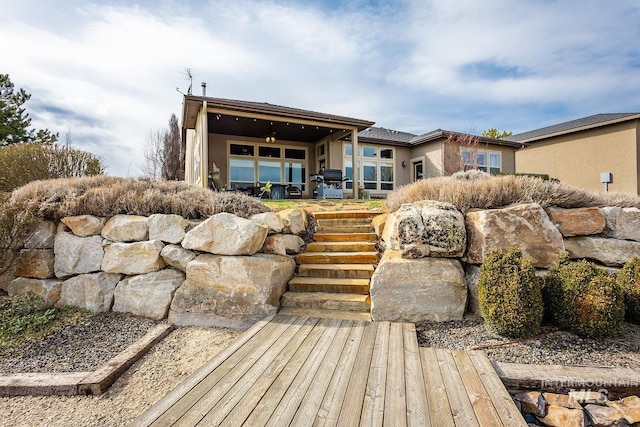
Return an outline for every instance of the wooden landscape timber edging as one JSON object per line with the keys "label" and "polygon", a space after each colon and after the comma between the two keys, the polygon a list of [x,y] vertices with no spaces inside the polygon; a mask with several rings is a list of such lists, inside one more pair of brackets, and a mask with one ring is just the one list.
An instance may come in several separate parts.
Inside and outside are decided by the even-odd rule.
{"label": "wooden landscape timber edging", "polygon": [[640,374],[637,370],[629,368],[568,366],[558,365],[540,365],[507,363],[491,361],[494,369],[508,390],[515,392],[526,390],[530,390],[559,393],[566,393],[572,390],[589,390],[594,391],[605,390],[609,399],[615,399],[633,395],[640,395]]}
{"label": "wooden landscape timber edging", "polygon": [[484,352],[419,348],[414,323],[374,322],[279,315],[256,324],[208,363],[185,380],[130,424],[134,426],[255,426],[306,425],[421,426],[526,426],[524,419],[498,377]]}
{"label": "wooden landscape timber edging", "polygon": [[30,395],[34,396],[55,395],[98,395],[103,393],[134,363],[138,360],[155,344],[161,340],[173,330],[174,326],[170,324],[164,323],[153,327],[147,334],[93,372],[45,373],[0,374],[0,396],[17,396]]}

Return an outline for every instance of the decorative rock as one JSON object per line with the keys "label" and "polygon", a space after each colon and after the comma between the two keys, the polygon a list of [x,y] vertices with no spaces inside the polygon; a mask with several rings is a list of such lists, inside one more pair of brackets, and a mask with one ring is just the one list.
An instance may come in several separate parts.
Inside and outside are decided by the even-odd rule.
{"label": "decorative rock", "polygon": [[65,278],[72,275],[89,273],[98,271],[101,269],[104,253],[102,245],[103,240],[101,236],[79,237],[67,232],[61,232],[56,235],[54,250],[55,259],[54,268],[56,277],[61,278]]}
{"label": "decorative rock", "polygon": [[570,258],[575,259],[580,259],[584,258],[589,259],[596,260],[608,266],[623,266],[627,261],[635,256],[640,256],[640,242],[605,238],[599,237],[584,237],[574,237],[565,239],[565,246]]}
{"label": "decorative rock", "polygon": [[107,221],[102,230],[102,236],[106,239],[115,242],[131,242],[144,241],[148,239],[149,232],[148,223],[148,218],[143,216],[131,215],[115,215]]}
{"label": "decorative rock", "polygon": [[269,315],[278,311],[282,294],[286,291],[287,284],[295,271],[295,261],[287,257],[275,255],[259,254],[249,257],[220,256],[205,254],[199,256],[187,266],[187,279],[176,292],[169,313],[169,322],[179,325],[214,326],[244,328]]}
{"label": "decorative rock", "polygon": [[63,282],[61,293],[58,305],[72,305],[80,307],[96,313],[109,311],[113,303],[113,293],[116,285],[121,279],[123,275],[117,274],[100,272],[98,273],[78,275]]}
{"label": "decorative rock", "polygon": [[581,409],[568,409],[561,406],[550,405],[547,409],[547,416],[537,419],[546,426],[559,427],[582,427],[586,426],[586,422],[583,410]]}
{"label": "decorative rock", "polygon": [[465,280],[467,284],[468,289],[467,308],[467,312],[474,314],[480,315],[479,303],[478,294],[478,284],[480,267],[472,264],[468,264],[465,271]]}
{"label": "decorative rock", "polygon": [[143,241],[145,242],[123,243],[115,243],[105,246],[104,257],[101,269],[106,272],[113,273],[120,273],[130,275],[144,274],[164,268],[166,264],[160,254],[165,245],[159,241]]}
{"label": "decorative rock", "polygon": [[296,235],[286,234],[277,234],[266,237],[262,252],[280,255],[295,254],[300,253],[305,243],[303,239]]}
{"label": "decorative rock", "polygon": [[12,281],[16,278],[15,269],[15,262],[13,262],[6,270],[6,271],[0,274],[0,289],[7,291],[8,287]]}
{"label": "decorative rock", "polygon": [[187,264],[191,261],[196,258],[197,254],[195,252],[185,249],[181,246],[177,245],[167,245],[161,250],[160,254],[166,263],[172,267],[176,268],[182,272],[186,272]]}
{"label": "decorative rock", "polygon": [[17,295],[23,295],[31,292],[42,297],[46,304],[54,304],[59,300],[61,292],[62,282],[61,280],[51,279],[34,279],[22,277],[18,277],[11,282],[7,290],[10,297]]}
{"label": "decorative rock", "polygon": [[372,225],[376,234],[378,237],[382,237],[388,216],[388,214],[384,213],[386,214],[382,214],[375,216],[372,220]]}
{"label": "decorative rock", "polygon": [[44,220],[40,220],[33,234],[25,243],[24,247],[27,249],[53,249],[55,240],[57,227],[53,221]]}
{"label": "decorative rock", "polygon": [[604,230],[606,222],[604,216],[599,209],[594,207],[590,208],[566,209],[551,207],[546,209],[549,219],[556,225],[563,236],[567,237],[599,234]]}
{"label": "decorative rock", "polygon": [[179,215],[169,214],[154,214],[148,217],[149,240],[158,240],[169,243],[176,244],[181,242],[186,233],[186,229],[191,223]]}
{"label": "decorative rock", "polygon": [[620,411],[614,408],[592,404],[587,404],[584,408],[591,419],[591,424],[596,427],[626,427],[628,425]]}
{"label": "decorative rock", "polygon": [[62,218],[61,222],[67,226],[71,231],[74,234],[81,237],[87,237],[100,234],[105,224],[106,220],[105,218],[98,217],[90,215],[80,215],[78,216],[74,216]]}
{"label": "decorative rock", "polygon": [[185,273],[172,269],[165,269],[158,271],[126,278],[118,283],[114,292],[114,299],[113,312],[121,312],[130,313],[134,315],[159,320],[166,318],[170,305],[176,289],[185,281]]}
{"label": "decorative rock", "polygon": [[617,401],[607,401],[606,404],[608,406],[616,409],[620,411],[623,415],[625,420],[630,424],[636,423],[640,423],[640,397],[636,396],[630,396]]}
{"label": "decorative rock", "polygon": [[42,279],[46,279],[55,277],[54,268],[54,251],[51,249],[25,249],[20,251],[19,257],[16,261],[16,267],[15,272],[17,276]]}
{"label": "decorative rock", "polygon": [[564,253],[564,246],[561,234],[549,219],[546,213],[537,203],[518,205],[501,209],[485,210],[470,212],[466,214],[468,238],[469,239],[468,262],[475,264],[481,264],[488,253],[495,248],[508,249],[517,245],[523,252],[523,256],[531,258],[536,267],[551,267],[558,255]]}
{"label": "decorative rock", "polygon": [[399,251],[386,250],[371,279],[370,291],[371,303],[371,316],[374,321],[391,321],[406,322],[459,320],[463,317],[467,296],[467,286],[464,279],[464,273],[458,260],[441,258],[404,259]]}
{"label": "decorative rock", "polygon": [[547,412],[547,401],[543,397],[541,393],[536,391],[527,391],[515,395],[514,400],[520,403],[520,407],[522,412],[532,414],[537,416],[542,417],[546,416]]}
{"label": "decorative rock", "polygon": [[183,240],[182,245],[185,248],[222,255],[252,255],[262,248],[268,231],[267,227],[261,225],[251,220],[246,219],[227,213],[220,213],[212,216],[188,232]]}
{"label": "decorative rock", "polygon": [[607,396],[599,391],[581,390],[577,391],[571,391],[567,394],[573,398],[577,401],[583,404],[604,404],[607,400]]}
{"label": "decorative rock", "polygon": [[420,258],[425,256],[446,257],[462,257],[466,248],[466,233],[463,215],[451,204],[434,201],[421,201],[415,203],[402,205],[395,213],[389,215],[384,228],[383,237],[387,248],[400,251],[405,258]]}
{"label": "decorative rock", "polygon": [[276,213],[272,212],[266,212],[264,213],[256,214],[252,215],[249,219],[255,222],[268,228],[268,233],[271,234],[277,233],[281,233],[284,228],[284,225],[280,218]]}
{"label": "decorative rock", "polygon": [[543,396],[549,405],[560,406],[570,409],[581,409],[582,407],[578,401],[574,398],[565,394],[543,393]]}
{"label": "decorative rock", "polygon": [[306,230],[307,224],[307,215],[305,210],[301,209],[288,209],[277,212],[277,215],[283,223],[284,227],[282,231],[287,234],[300,234]]}
{"label": "decorative rock", "polygon": [[604,207],[606,208],[601,208],[601,212],[604,216],[606,221],[606,227],[603,234],[608,237],[618,239],[640,241],[640,209],[636,208]]}

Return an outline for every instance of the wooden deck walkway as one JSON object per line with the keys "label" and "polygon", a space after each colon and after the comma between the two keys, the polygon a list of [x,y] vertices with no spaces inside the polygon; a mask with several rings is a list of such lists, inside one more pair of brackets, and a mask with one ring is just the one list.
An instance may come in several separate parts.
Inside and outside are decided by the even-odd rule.
{"label": "wooden deck walkway", "polygon": [[256,324],[217,356],[187,379],[133,422],[133,426],[286,426],[334,425],[343,426],[527,426],[483,352],[467,352],[419,348],[414,324],[310,318],[278,315]]}

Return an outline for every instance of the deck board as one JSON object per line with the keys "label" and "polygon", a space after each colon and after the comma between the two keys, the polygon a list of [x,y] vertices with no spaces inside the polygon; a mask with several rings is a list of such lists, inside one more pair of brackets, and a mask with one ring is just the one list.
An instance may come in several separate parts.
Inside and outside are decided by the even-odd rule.
{"label": "deck board", "polygon": [[522,426],[526,425],[484,352],[419,348],[414,325],[409,323],[371,322],[290,316],[281,314],[257,323],[218,355],[184,381],[133,422],[132,426],[201,426],[218,425],[278,426],[283,425],[306,426],[312,424],[320,426],[392,426],[460,426],[485,425]]}

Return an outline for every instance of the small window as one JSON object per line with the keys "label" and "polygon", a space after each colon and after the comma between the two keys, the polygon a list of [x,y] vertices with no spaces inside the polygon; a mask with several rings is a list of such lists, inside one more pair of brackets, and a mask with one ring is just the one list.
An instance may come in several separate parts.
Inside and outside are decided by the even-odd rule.
{"label": "small window", "polygon": [[317,156],[320,157],[324,155],[325,153],[325,146],[324,144],[320,144],[317,148]]}
{"label": "small window", "polygon": [[381,149],[380,152],[380,158],[385,159],[393,159],[393,150],[391,149]]}
{"label": "small window", "polygon": [[490,174],[495,174],[500,172],[501,170],[501,153],[490,153],[489,158],[490,162],[489,167]]}
{"label": "small window", "polygon": [[230,144],[230,155],[250,156],[254,156],[254,146],[250,145]]}
{"label": "small window", "polygon": [[306,157],[306,151],[303,149],[295,149],[285,148],[285,158],[289,159],[304,160]]}
{"label": "small window", "polygon": [[362,153],[363,157],[368,158],[375,158],[377,155],[377,149],[374,147],[367,146],[363,146],[362,149]]}
{"label": "small window", "polygon": [[259,149],[259,156],[262,157],[280,158],[280,154],[281,152],[279,147],[264,146],[260,146]]}
{"label": "small window", "polygon": [[350,144],[345,144],[344,147],[345,155],[347,156],[351,156],[352,154],[352,145]]}

